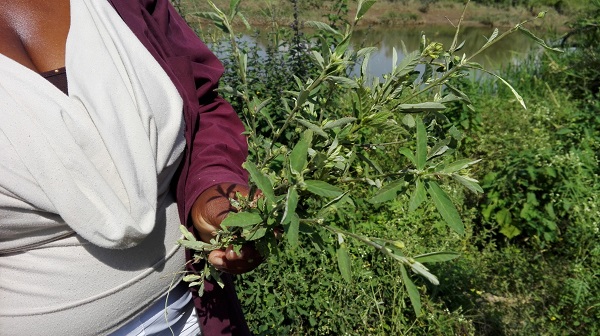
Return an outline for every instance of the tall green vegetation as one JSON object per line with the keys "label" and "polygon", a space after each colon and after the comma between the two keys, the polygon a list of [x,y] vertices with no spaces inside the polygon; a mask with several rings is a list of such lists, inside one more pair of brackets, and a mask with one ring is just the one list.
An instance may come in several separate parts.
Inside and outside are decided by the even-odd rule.
{"label": "tall green vegetation", "polygon": [[[476,83],[463,76],[446,76],[452,81],[434,83],[460,62],[445,52],[452,49],[426,40],[412,61],[428,63],[419,83],[411,66],[378,82],[349,76],[348,65],[365,61],[370,50],[354,51],[345,46],[346,31],[313,22],[319,31],[315,39],[299,31],[272,29],[266,51],[235,38],[212,46],[221,54],[227,69],[222,91],[246,119],[253,148],[252,162],[271,162],[253,171],[253,179],[264,191],[276,185],[272,196],[282,211],[267,217],[276,220],[266,225],[283,225],[287,237],[277,258],[270,258],[255,272],[239,277],[239,294],[252,329],[257,335],[555,335],[600,334],[599,228],[598,105],[594,97],[598,87],[573,75],[593,50],[581,43],[571,54],[541,53],[501,74],[524,97],[529,109],[525,112],[513,90],[495,79]],[[462,257],[441,263],[430,263],[424,277],[410,276],[413,255],[431,257],[430,251],[458,251]],[[455,204],[462,230],[439,208],[452,203],[434,199],[443,194]],[[235,235],[247,238],[259,230],[244,226]],[[332,17],[332,26],[343,27],[347,17]],[[438,274],[440,285],[431,285],[428,274]],[[230,227],[244,224],[252,215],[230,223]],[[263,210],[246,206],[263,220]],[[428,84],[436,90],[415,95]],[[438,261],[452,259],[456,254],[444,253]],[[386,98],[373,109],[376,94]],[[453,165],[460,174],[443,174]],[[569,89],[583,83],[580,95]],[[432,181],[441,186],[442,193],[432,190]],[[482,162],[462,161],[465,157],[481,158]],[[470,191],[481,191],[475,180],[482,181],[483,194]],[[443,100],[451,93],[459,99]],[[406,63],[395,61],[396,69]],[[593,41],[583,36],[578,41]]]}

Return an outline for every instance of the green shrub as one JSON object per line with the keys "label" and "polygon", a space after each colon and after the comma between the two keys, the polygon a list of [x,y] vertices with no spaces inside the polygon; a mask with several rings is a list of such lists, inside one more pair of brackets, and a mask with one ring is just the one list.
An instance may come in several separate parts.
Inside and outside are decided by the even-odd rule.
{"label": "green shrub", "polygon": [[[306,240],[297,248],[286,246],[277,258],[270,259],[255,272],[241,276],[237,283],[240,298],[245,308],[246,317],[253,331],[258,335],[417,335],[426,334],[449,335],[473,335],[475,329],[471,320],[459,310],[450,311],[434,300],[425,299],[423,303],[423,317],[416,320],[408,297],[403,289],[401,271],[398,264],[362,245],[349,243],[352,260],[353,279],[350,285],[340,277],[335,260],[336,252],[332,249],[314,250],[311,241]],[[457,235],[447,235],[447,228],[436,213],[433,207],[424,208],[411,213],[407,210],[408,198],[402,198],[393,202],[391,207],[374,206],[371,211],[350,215],[349,220],[354,232],[371,236],[384,231],[390,238],[402,241],[408,254],[419,254],[441,246],[448,249],[459,248],[464,240]],[[417,286],[425,290],[425,281],[416,281]],[[326,241],[331,237],[323,236]]]}
{"label": "green shrub", "polygon": [[568,51],[563,55],[546,55],[547,59],[543,59],[543,78],[557,88],[567,88],[574,99],[585,99],[587,95],[598,97],[600,93],[600,46],[598,42],[600,38],[600,0],[591,0],[588,8],[569,24],[569,32],[560,39],[560,45]]}
{"label": "green shrub", "polygon": [[[373,128],[350,134],[342,128],[331,131],[368,164],[351,164],[348,169],[362,178],[350,182],[348,189],[356,198],[353,204],[333,204],[326,223],[345,230],[342,237],[302,226],[298,244],[282,244],[277,258],[270,258],[255,272],[241,276],[238,282],[239,295],[252,330],[259,335],[592,335],[600,333],[599,283],[597,270],[600,266],[598,156],[598,103],[593,100],[573,101],[565,91],[544,82],[548,64],[536,59],[507,70],[505,75],[526,98],[530,110],[523,111],[511,91],[493,81],[472,83],[453,77],[454,93],[466,92],[480,112],[475,113],[458,101],[449,112],[423,114],[422,128],[410,113],[389,114],[399,100],[388,101],[364,121],[371,121],[381,112],[387,113]],[[240,112],[248,113],[248,102],[235,93],[243,92],[259,103],[271,98],[262,108],[272,119],[252,126],[253,135],[268,139],[275,124],[282,125],[283,105],[293,106],[292,96],[298,99],[308,78],[315,78],[315,53],[332,56],[333,46],[341,41],[329,32],[314,40],[293,32],[274,30],[265,55],[257,47],[247,46],[237,40],[242,53],[249,56],[246,71],[240,76],[239,55],[230,52],[231,45],[223,44],[223,58],[229,72],[223,79],[231,88],[223,91]],[[449,161],[464,157],[480,157],[483,162],[462,171],[485,180],[486,196],[467,194],[464,188],[447,182],[449,176],[435,176],[443,183],[441,190],[456,203],[466,233],[462,236],[449,229],[434,203],[410,206],[417,193],[413,187],[421,176],[406,175],[398,196],[386,205],[367,203],[364,197],[392,179],[378,176],[380,170],[402,171],[411,166],[410,154],[419,149],[444,148]],[[459,251],[463,257],[444,263],[434,263],[429,266],[432,272],[440,275],[441,284],[435,287],[422,278],[413,278],[417,291],[424,294],[419,317],[415,314],[401,265],[365,246],[347,238],[351,235],[367,237],[384,236],[393,242],[394,251],[407,255],[419,255],[435,249]],[[317,93],[308,92],[309,101],[315,108],[302,110],[302,117],[318,126],[345,116],[343,111],[361,112],[380,86],[357,82],[363,89],[351,94],[354,84],[338,78],[332,85],[321,85]],[[276,143],[292,149],[300,138],[301,125],[293,125]],[[349,253],[350,284],[340,273],[337,261],[342,244]],[[311,170],[311,175],[326,179],[336,172],[338,159],[325,169]],[[424,55],[442,55],[444,50],[433,44],[425,43],[420,51]],[[310,199],[299,204],[295,211],[308,215],[318,200]],[[317,153],[331,144],[326,137],[312,146]],[[279,173],[287,160],[285,155],[269,167]],[[427,75],[440,68],[431,56]],[[409,72],[402,79],[408,88],[416,74]],[[384,129],[392,125],[397,132],[391,139]],[[290,74],[296,74],[301,80],[292,80]],[[335,74],[344,77],[343,70]]]}

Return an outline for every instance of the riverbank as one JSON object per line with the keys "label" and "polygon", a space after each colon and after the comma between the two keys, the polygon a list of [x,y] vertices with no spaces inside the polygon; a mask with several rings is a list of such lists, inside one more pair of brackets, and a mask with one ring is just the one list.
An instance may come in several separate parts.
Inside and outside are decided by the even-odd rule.
{"label": "riverbank", "polygon": [[[448,25],[457,23],[463,10],[463,5],[450,0],[433,2],[425,6],[422,1],[414,0],[403,1],[377,1],[358,25],[365,27],[370,26],[393,26]],[[561,30],[565,28],[565,24],[573,13],[560,13],[554,8],[545,6],[519,7],[497,7],[483,6],[476,3],[470,3],[463,22],[467,26],[510,27],[533,17],[542,11],[547,11],[546,18],[538,23],[547,29],[556,30]],[[264,26],[271,25],[288,26],[292,24],[294,8],[290,0],[266,0],[262,1],[242,1],[240,8],[252,26]],[[324,1],[309,5],[310,1],[299,3],[299,13],[300,21],[316,20],[321,21],[328,21],[326,14],[337,12],[332,7],[331,1]],[[182,10],[190,21],[197,20],[190,13],[212,10],[206,1],[190,0],[180,0]],[[220,8],[228,8],[230,0],[212,0]],[[348,14],[351,18],[356,10],[356,3],[352,2],[349,6]]]}

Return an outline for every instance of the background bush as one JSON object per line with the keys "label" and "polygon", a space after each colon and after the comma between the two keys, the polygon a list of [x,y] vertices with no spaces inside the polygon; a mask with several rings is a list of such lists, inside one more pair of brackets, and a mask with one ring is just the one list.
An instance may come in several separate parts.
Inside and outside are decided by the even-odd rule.
{"label": "background bush", "polygon": [[[456,156],[477,157],[484,160],[472,170],[483,183],[484,196],[467,195],[459,188],[446,190],[464,206],[460,209],[467,231],[463,237],[449,233],[434,209],[425,207],[409,213],[407,197],[400,196],[391,206],[373,206],[365,212],[342,211],[339,219],[358,233],[375,236],[382,232],[405,243],[407,254],[425,253],[434,248],[460,251],[463,258],[433,267],[432,271],[440,276],[441,286],[432,286],[423,281],[416,283],[427,295],[423,303],[424,316],[415,316],[403,287],[398,265],[366,247],[349,243],[352,256],[353,284],[348,285],[339,274],[333,250],[312,248],[312,241],[303,241],[299,249],[283,246],[278,259],[270,259],[256,271],[239,277],[238,289],[251,329],[258,335],[592,335],[600,334],[600,248],[599,119],[597,56],[598,10],[592,8],[572,24],[573,33],[566,39],[575,48],[561,55],[540,52],[519,65],[506,68],[502,74],[524,97],[530,109],[523,111],[509,91],[491,80],[476,83],[464,80],[459,87],[471,97],[477,113],[460,103],[444,113],[451,123],[464,134],[463,142],[455,145]],[[276,97],[291,87],[289,73],[301,76],[313,70],[305,67],[303,47],[308,41],[299,31],[273,29],[266,52],[245,45],[250,55],[250,79],[268,96]],[[214,47],[228,68],[223,83],[235,87],[237,79],[227,55],[227,44],[215,43]],[[480,1],[488,4],[509,5],[508,1]],[[530,6],[534,1],[516,1]],[[390,155],[390,161],[403,159]],[[336,109],[327,112],[335,115]]]}

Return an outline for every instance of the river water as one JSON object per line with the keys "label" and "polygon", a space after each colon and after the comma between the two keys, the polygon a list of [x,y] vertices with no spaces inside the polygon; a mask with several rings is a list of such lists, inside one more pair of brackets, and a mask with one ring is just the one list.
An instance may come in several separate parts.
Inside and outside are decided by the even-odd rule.
{"label": "river water", "polygon": [[[451,45],[456,31],[450,26],[443,27],[427,26],[429,27],[377,28],[355,31],[353,42],[354,47],[367,46],[374,46],[378,48],[377,52],[372,55],[367,72],[373,76],[381,76],[391,71],[392,67],[393,48],[397,49],[398,59],[402,58],[403,42],[408,52],[418,50],[423,34],[428,40],[442,43],[446,51]],[[537,50],[537,45],[531,39],[520,33],[516,32],[506,37],[490,47],[472,60],[479,63],[487,70],[494,71],[510,63],[517,63],[533,50]],[[458,43],[465,41],[463,48],[458,53],[461,57],[464,52],[469,57],[486,43],[487,39],[493,32],[494,28],[470,27],[462,28],[458,39]],[[501,35],[507,29],[499,29]]]}
{"label": "river water", "polygon": [[[369,76],[379,77],[390,72],[392,68],[393,48],[397,51],[399,61],[403,56],[403,43],[408,52],[418,50],[423,34],[427,40],[443,43],[445,50],[449,48],[454,37],[455,29],[448,25],[444,26],[374,27],[355,31],[352,41],[352,47],[356,49],[364,47],[376,47],[377,51],[372,54],[367,71]],[[519,32],[515,32],[495,44],[476,57],[473,61],[480,63],[484,68],[490,71],[495,71],[510,63],[516,64],[533,50],[538,50],[537,45],[529,38]],[[493,32],[494,28],[472,27],[463,27],[459,35],[458,42],[466,41],[459,53],[461,57],[464,52],[468,57],[486,43],[487,39]],[[264,51],[267,37],[263,35],[255,36],[245,35],[240,39],[245,43],[252,45],[257,45]],[[500,35],[508,29],[499,29]]]}

